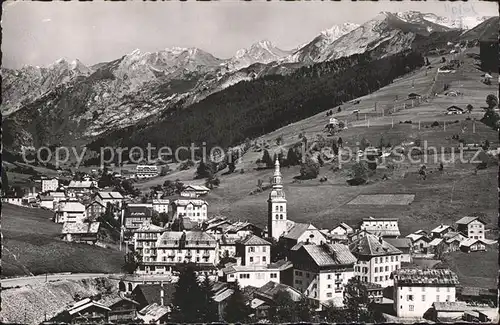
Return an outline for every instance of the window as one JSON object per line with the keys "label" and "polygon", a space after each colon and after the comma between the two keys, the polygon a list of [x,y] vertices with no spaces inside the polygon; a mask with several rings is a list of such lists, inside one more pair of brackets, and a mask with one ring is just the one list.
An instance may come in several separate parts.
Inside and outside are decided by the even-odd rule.
{"label": "window", "polygon": [[414,311],[414,305],[409,305],[409,311]]}
{"label": "window", "polygon": [[266,252],[266,246],[263,246],[262,248],[262,252]]}
{"label": "window", "polygon": [[270,278],[277,278],[277,273],[271,273],[270,276]]}
{"label": "window", "polygon": [[374,278],[375,283],[376,282],[378,281],[378,277],[376,275]]}
{"label": "window", "polygon": [[327,287],[329,290],[331,288],[331,284],[328,284]]}
{"label": "window", "polygon": [[254,258],[253,260],[253,257],[250,257],[249,260],[251,262],[253,262]]}
{"label": "window", "polygon": [[263,262],[266,262],[266,256],[263,256],[262,259]]}
{"label": "window", "polygon": [[422,292],[425,292],[425,287],[422,287]]}
{"label": "window", "polygon": [[425,295],[422,295],[422,302],[425,302]]}
{"label": "window", "polygon": [[438,286],[436,289],[436,292],[440,292],[440,288]]}
{"label": "window", "polygon": [[388,262],[389,260],[388,256],[386,256],[385,261]]}
{"label": "window", "polygon": [[375,273],[379,272],[378,271],[378,267],[375,267],[374,270]]}
{"label": "window", "polygon": [[386,274],[385,278],[386,282],[388,280],[388,276]]}
{"label": "window", "polygon": [[392,257],[390,258],[392,263],[394,260],[394,256],[390,256]]}
{"label": "window", "polygon": [[306,278],[309,278],[309,273],[306,273]]}
{"label": "window", "polygon": [[249,248],[249,252],[255,252],[255,247],[251,246]]}
{"label": "window", "polygon": [[412,291],[412,287],[409,287],[408,290],[409,291],[411,292]]}
{"label": "window", "polygon": [[441,297],[438,295],[436,295],[436,302],[439,302],[441,300],[439,298]]}
{"label": "window", "polygon": [[328,274],[327,277],[328,280],[332,279],[331,278],[331,274]]}
{"label": "window", "polygon": [[409,301],[413,301],[414,299],[413,295],[407,295],[407,300]]}
{"label": "window", "polygon": [[389,271],[389,267],[387,266],[385,266],[385,271]]}
{"label": "window", "polygon": [[447,287],[447,292],[450,292],[450,287]]}

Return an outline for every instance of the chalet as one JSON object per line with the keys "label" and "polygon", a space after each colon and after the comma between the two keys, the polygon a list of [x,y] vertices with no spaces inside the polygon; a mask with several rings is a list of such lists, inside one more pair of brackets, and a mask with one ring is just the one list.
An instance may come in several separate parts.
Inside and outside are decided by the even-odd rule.
{"label": "chalet", "polygon": [[440,251],[444,252],[448,250],[448,248],[446,242],[443,238],[433,238],[429,243],[427,249],[427,253],[430,254],[438,255]]}
{"label": "chalet", "polygon": [[263,239],[252,234],[250,234],[245,238],[236,242],[236,257],[241,258],[241,265],[245,266],[256,265],[265,266],[271,262],[271,243]]}
{"label": "chalet", "polygon": [[43,208],[51,210],[54,210],[54,197],[50,195],[40,195],[40,193],[37,197],[37,202],[38,202],[40,207]]}
{"label": "chalet", "polygon": [[411,263],[412,261],[412,242],[410,238],[385,238],[384,240],[402,252],[401,257],[401,262]]}
{"label": "chalet", "polygon": [[118,192],[110,192],[98,191],[95,196],[95,200],[100,203],[105,207],[109,204],[116,205],[120,208],[121,208],[124,198],[122,194]]}
{"label": "chalet", "polygon": [[136,168],[135,174],[136,178],[149,178],[158,176],[160,172],[158,166],[154,165],[137,165]]}
{"label": "chalet", "polygon": [[133,230],[137,229],[147,224],[151,224],[152,222],[153,211],[152,208],[143,207],[139,206],[132,206],[128,205],[123,211],[123,219],[122,223],[126,229]]}
{"label": "chalet", "polygon": [[309,223],[291,223],[287,231],[280,240],[284,241],[286,247],[289,249],[299,243],[303,243],[319,245],[327,242],[327,240],[323,233],[313,225]]}
{"label": "chalet", "polygon": [[260,237],[263,233],[262,229],[248,222],[242,222],[238,221],[231,224],[227,226],[224,230],[224,234],[228,236],[232,236],[240,238],[244,238],[252,234]]}
{"label": "chalet", "polygon": [[465,302],[459,301],[449,302],[443,301],[445,302],[434,302],[429,313],[429,319],[433,321],[442,323],[445,322],[458,322],[462,320],[462,317],[467,307]]}
{"label": "chalet", "polygon": [[85,208],[86,215],[88,219],[94,221],[98,219],[102,214],[106,212],[106,207],[101,203],[97,201],[92,201],[92,202],[86,205]]}
{"label": "chalet", "polygon": [[468,238],[460,243],[460,250],[467,253],[479,251],[486,251],[486,244],[483,240],[471,238]]}
{"label": "chalet", "polygon": [[443,238],[446,244],[448,252],[451,252],[459,250],[460,244],[461,242],[467,238],[466,236],[459,232],[451,231],[444,235]]}
{"label": "chalet", "polygon": [[347,239],[347,237],[348,235],[353,233],[354,232],[353,228],[348,225],[347,224],[342,222],[331,230],[329,233],[332,237],[337,238],[343,238]]}
{"label": "chalet", "polygon": [[224,217],[214,217],[203,222],[202,227],[203,231],[204,231],[218,238],[223,234],[225,233],[225,229],[227,229],[231,224],[232,226],[232,222],[228,220]]}
{"label": "chalet", "polygon": [[360,230],[365,230],[370,233],[377,236],[386,237],[396,237],[400,236],[400,233],[398,225],[398,218],[376,218],[370,217],[368,218],[364,218],[361,222],[359,226]]}
{"label": "chalet", "polygon": [[203,196],[209,193],[210,189],[205,186],[201,185],[186,185],[182,190],[180,194],[180,195],[184,197],[195,198],[202,196]]}
{"label": "chalet", "polygon": [[154,246],[149,248],[145,248],[148,255],[144,256],[137,273],[145,274],[159,274],[170,273],[175,266],[188,262],[193,262],[203,268],[210,269],[215,267],[218,263],[218,248],[216,240],[210,235],[200,231],[165,231],[158,238]]}
{"label": "chalet", "polygon": [[353,242],[359,240],[359,239],[364,237],[368,234],[370,234],[369,232],[363,229],[356,229],[352,234],[348,235],[348,238],[350,242]]}
{"label": "chalet", "polygon": [[137,308],[139,303],[135,301],[124,296],[124,294],[120,292],[119,295],[114,295],[98,301],[102,305],[109,308],[108,315],[108,322],[117,323],[132,323],[136,319],[137,315]]}
{"label": "chalet", "polygon": [[444,236],[447,233],[454,230],[453,229],[451,226],[442,224],[432,230],[431,231],[431,237],[434,238],[440,238]]}
{"label": "chalet", "polygon": [[86,298],[77,302],[67,309],[65,313],[69,322],[73,324],[92,323],[94,324],[99,323],[103,323],[107,322],[108,315],[111,310],[110,308],[99,303],[89,298]]}
{"label": "chalet", "polygon": [[165,228],[161,227],[151,224],[146,224],[138,228],[133,230],[134,251],[140,253],[144,260],[154,259],[156,256],[156,251],[154,248],[158,239],[165,230]]}
{"label": "chalet", "polygon": [[492,321],[486,314],[477,309],[475,310],[466,310],[463,315],[462,320],[466,321],[467,322],[480,323],[482,322],[487,323],[491,323]]}
{"label": "chalet", "polygon": [[497,294],[497,289],[493,288],[489,289],[477,287],[458,287],[457,290],[457,299],[464,301],[470,304],[478,303],[483,304],[490,304],[496,306],[498,305]]}
{"label": "chalet", "polygon": [[417,99],[422,97],[422,96],[416,93],[412,93],[408,94],[408,95],[407,99],[412,100]]}
{"label": "chalet", "polygon": [[97,186],[97,182],[95,181],[70,181],[69,185],[67,186],[67,190],[71,192],[78,193],[90,192],[98,188]]}
{"label": "chalet", "polygon": [[73,223],[79,223],[84,221],[86,214],[85,206],[81,203],[77,201],[73,200],[69,200],[65,201],[60,201],[55,209],[55,223],[64,223],[68,222]]}
{"label": "chalet", "polygon": [[212,284],[212,290],[213,294],[212,298],[215,302],[217,304],[218,308],[219,321],[223,321],[223,317],[225,308],[227,306],[227,302],[234,292],[232,288],[228,283],[220,282],[215,282],[215,280]]}
{"label": "chalet", "polygon": [[457,231],[461,232],[469,238],[485,240],[485,228],[486,222],[482,220],[478,217],[463,217],[456,222]]}
{"label": "chalet", "polygon": [[327,244],[315,245],[299,243],[291,251],[291,260],[293,264],[293,287],[319,303],[327,304],[332,303],[337,306],[343,306],[343,298],[344,288],[350,278],[354,277],[354,267],[357,260],[355,256],[351,253],[348,246],[341,244]]}
{"label": "chalet", "polygon": [[225,256],[234,257],[236,256],[236,244],[239,239],[237,238],[224,235],[221,235],[217,240],[219,248],[219,257],[221,258]]}
{"label": "chalet", "polygon": [[206,201],[198,199],[179,199],[172,202],[171,204],[173,216],[173,221],[181,216],[190,218],[193,222],[200,223],[204,222],[208,217],[208,204]]}
{"label": "chalet", "polygon": [[367,235],[350,244],[349,247],[352,253],[357,259],[354,269],[354,274],[361,282],[369,282],[379,284],[385,287],[392,285],[392,280],[390,279],[390,275],[393,271],[401,268],[401,258],[402,252],[386,241],[382,238],[368,233]]}
{"label": "chalet", "polygon": [[393,291],[394,309],[398,317],[407,318],[422,317],[432,306],[433,302],[455,302],[455,294],[456,288],[459,283],[457,275],[453,272],[447,269],[427,269],[408,268],[395,270],[390,276],[394,281]]}
{"label": "chalet", "polygon": [[162,283],[160,284],[139,284],[133,289],[131,293],[131,297],[138,303],[138,307],[141,309],[149,305],[156,304],[166,306],[171,306],[173,295],[175,291],[175,283]]}
{"label": "chalet", "polygon": [[446,115],[464,114],[465,111],[461,108],[455,105],[451,105],[453,106],[448,107],[446,111]]}
{"label": "chalet", "polygon": [[418,253],[422,253],[427,251],[428,246],[431,241],[429,238],[421,234],[411,234],[406,236],[406,238],[410,239],[412,243],[412,248],[413,252]]}
{"label": "chalet", "polygon": [[269,264],[265,266],[257,265],[252,266],[232,265],[225,267],[221,272],[223,281],[230,283],[236,282],[236,280],[242,289],[247,286],[260,287],[270,281],[280,283],[281,274],[292,267],[291,262],[279,261],[278,262]]}
{"label": "chalet", "polygon": [[264,285],[253,292],[253,297],[250,303],[250,308],[254,310],[254,314],[257,319],[269,319],[270,315],[269,310],[276,305],[274,298],[278,292],[284,292],[288,293],[290,297],[293,301],[298,302],[302,297],[302,293],[298,290],[290,286],[270,281]]}
{"label": "chalet", "polygon": [[368,282],[369,283],[363,283],[362,281],[362,285],[366,291],[367,292],[369,301],[375,303],[382,303],[383,299],[383,289],[382,285]]}
{"label": "chalet", "polygon": [[95,244],[98,239],[98,234],[100,223],[98,222],[91,222],[89,223],[85,222],[77,223],[69,222],[65,222],[61,231],[62,236],[64,241],[73,242],[77,242],[91,244]]}

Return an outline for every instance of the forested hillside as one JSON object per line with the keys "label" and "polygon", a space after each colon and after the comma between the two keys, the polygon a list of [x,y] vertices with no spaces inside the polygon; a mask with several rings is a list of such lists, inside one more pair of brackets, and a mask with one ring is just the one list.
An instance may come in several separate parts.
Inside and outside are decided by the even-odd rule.
{"label": "forested hillside", "polygon": [[350,100],[370,93],[390,83],[400,76],[424,64],[423,55],[413,51],[407,51],[396,55],[377,60],[371,60],[369,53],[344,58],[330,62],[324,62],[300,69],[288,76],[269,76],[248,82],[241,82],[209,97],[202,101],[182,110],[155,124],[145,127],[138,126],[107,135],[94,143],[94,145],[113,144],[131,147],[135,145],[144,146],[149,142],[158,146],[166,145],[175,147],[193,142],[200,144],[205,141],[209,145],[228,146],[243,142],[247,138],[253,138],[272,131],[278,128],[331,108]]}

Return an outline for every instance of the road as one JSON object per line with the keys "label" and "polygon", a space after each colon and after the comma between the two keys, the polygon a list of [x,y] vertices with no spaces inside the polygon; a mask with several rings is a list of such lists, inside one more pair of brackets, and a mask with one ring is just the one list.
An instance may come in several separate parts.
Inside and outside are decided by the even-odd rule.
{"label": "road", "polygon": [[78,280],[91,278],[104,277],[108,277],[112,275],[120,275],[118,274],[92,273],[80,273],[76,274],[53,274],[33,276],[2,279],[0,281],[2,288],[6,288],[19,286],[34,285],[43,283],[47,281],[68,280]]}

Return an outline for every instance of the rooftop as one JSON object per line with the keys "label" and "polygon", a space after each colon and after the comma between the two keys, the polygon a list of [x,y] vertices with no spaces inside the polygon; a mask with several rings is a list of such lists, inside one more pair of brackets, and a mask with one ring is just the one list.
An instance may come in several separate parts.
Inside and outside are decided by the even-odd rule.
{"label": "rooftop", "polygon": [[329,266],[350,265],[356,263],[357,260],[355,256],[352,254],[347,245],[339,244],[334,244],[312,245],[306,244],[308,245],[302,245],[302,247],[318,266]]}
{"label": "rooftop", "polygon": [[297,240],[308,230],[317,230],[317,228],[313,225],[309,223],[295,223],[283,237],[288,239]]}
{"label": "rooftop", "polygon": [[165,228],[151,224],[146,224],[137,229],[136,229],[132,231],[136,233],[141,232],[164,232],[165,230]]}
{"label": "rooftop", "polygon": [[452,226],[446,225],[441,225],[437,227],[432,230],[431,233],[440,233],[447,229],[451,227]]}
{"label": "rooftop", "polygon": [[425,284],[434,285],[458,285],[459,281],[457,275],[449,269],[426,269],[407,268],[395,270],[391,275],[391,278],[393,278],[398,286],[404,285],[408,286],[415,285],[421,285]]}
{"label": "rooftop", "polygon": [[96,194],[99,196],[103,199],[122,199],[124,198],[122,194],[118,192],[114,191],[107,192],[101,191]]}
{"label": "rooftop", "polygon": [[149,316],[153,318],[154,319],[158,319],[167,314],[170,312],[170,308],[160,305],[156,303],[154,303],[145,307],[139,311],[139,314],[145,316]]}
{"label": "rooftop", "polygon": [[484,220],[483,222],[479,217],[464,217],[460,219],[455,223],[461,225],[466,225],[472,222],[473,221],[477,220],[485,224]]}
{"label": "rooftop", "polygon": [[468,238],[460,242],[460,246],[469,247],[478,242],[485,244],[482,240],[478,239],[470,238]]}
{"label": "rooftop", "polygon": [[411,247],[411,239],[409,238],[385,238],[384,240],[388,243],[395,247],[399,249],[406,249]]}
{"label": "rooftop", "polygon": [[161,304],[161,291],[163,288],[164,294],[164,305],[169,305],[173,297],[175,290],[175,284],[171,283],[163,283],[163,285],[159,284],[139,284],[135,287],[134,292],[141,291],[145,299],[148,304]]}
{"label": "rooftop", "polygon": [[205,200],[195,199],[178,199],[174,201],[173,200],[173,204],[177,206],[186,206],[190,204],[197,206],[205,205],[209,205],[208,204]]}
{"label": "rooftop", "polygon": [[383,239],[368,233],[349,245],[351,252],[356,255],[367,256],[379,256],[401,254],[401,251]]}
{"label": "rooftop", "polygon": [[65,222],[61,231],[62,234],[95,234],[99,231],[100,224],[99,222],[83,223],[73,223]]}
{"label": "rooftop", "polygon": [[243,239],[238,242],[246,246],[261,245],[266,245],[270,246],[272,244],[267,241],[257,236],[252,234]]}
{"label": "rooftop", "polygon": [[204,232],[198,231],[183,231],[185,232],[177,231],[165,231],[160,237],[158,247],[177,247],[179,244],[176,245],[171,242],[176,242],[180,243],[181,240],[184,240],[191,244],[198,242],[199,246],[207,246],[207,245],[211,247],[216,245],[215,238],[208,234]]}
{"label": "rooftop", "polygon": [[454,311],[461,312],[465,311],[466,307],[467,307],[466,302],[458,301],[456,302],[435,302],[434,301],[433,306],[436,311]]}

